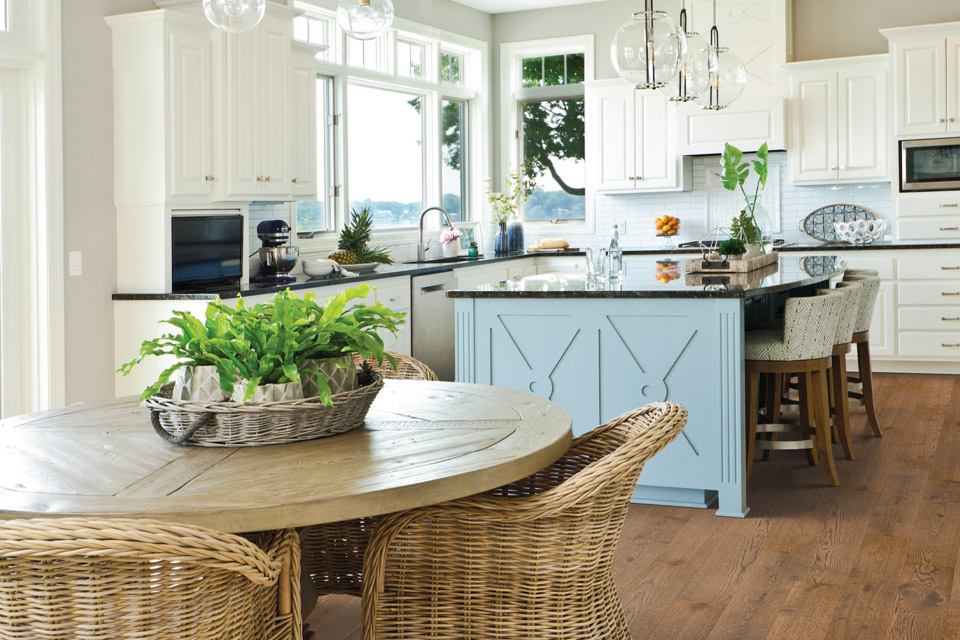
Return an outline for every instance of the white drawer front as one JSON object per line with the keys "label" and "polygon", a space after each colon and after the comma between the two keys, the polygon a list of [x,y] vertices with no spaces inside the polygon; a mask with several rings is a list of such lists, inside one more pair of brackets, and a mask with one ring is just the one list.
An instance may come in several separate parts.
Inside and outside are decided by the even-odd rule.
{"label": "white drawer front", "polygon": [[378,288],[376,292],[377,301],[389,308],[396,310],[405,310],[411,308],[411,292],[409,282],[404,284]]}
{"label": "white drawer front", "polygon": [[902,307],[898,310],[899,330],[960,331],[960,310],[955,307],[944,307]]}
{"label": "white drawer front", "polygon": [[900,305],[960,305],[960,282],[945,282],[941,283],[898,283],[898,299]]}
{"label": "white drawer front", "polygon": [[857,256],[858,251],[848,251],[841,254],[846,261],[849,269],[868,269],[878,271],[879,277],[883,280],[895,280],[895,260],[892,258],[862,258]]}
{"label": "white drawer front", "polygon": [[933,194],[900,194],[898,201],[898,216],[937,216],[950,215],[955,213],[960,217],[960,192],[946,192]]}
{"label": "white drawer front", "polygon": [[900,332],[899,337],[900,350],[899,355],[903,357],[931,357],[952,359],[960,361],[960,332],[944,332],[928,333]]}
{"label": "white drawer front", "polygon": [[960,281],[960,251],[956,251],[956,256],[950,256],[899,258],[899,279],[914,280],[955,280]]}
{"label": "white drawer front", "polygon": [[927,218],[921,218],[906,220],[901,220],[897,223],[899,231],[899,240],[951,240],[960,239],[960,210],[955,217]]}

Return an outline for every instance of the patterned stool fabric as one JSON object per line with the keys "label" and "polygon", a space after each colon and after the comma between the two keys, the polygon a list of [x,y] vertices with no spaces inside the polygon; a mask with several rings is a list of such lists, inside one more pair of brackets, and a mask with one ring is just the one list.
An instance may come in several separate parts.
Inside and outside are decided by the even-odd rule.
{"label": "patterned stool fabric", "polygon": [[844,282],[857,282],[866,288],[860,302],[860,308],[854,330],[854,333],[861,333],[870,329],[881,282],[879,277],[875,276],[851,274],[848,272],[844,277]]}
{"label": "patterned stool fabric", "polygon": [[819,291],[819,295],[841,295],[844,300],[837,328],[834,344],[839,345],[850,344],[858,317],[861,303],[865,288],[857,281],[838,282],[836,289]]}
{"label": "patterned stool fabric", "polygon": [[784,325],[783,329],[766,329],[747,332],[745,354],[747,360],[770,361],[794,361],[818,359],[831,356],[838,325],[844,308],[845,296],[831,291],[828,295],[788,299],[786,304]]}

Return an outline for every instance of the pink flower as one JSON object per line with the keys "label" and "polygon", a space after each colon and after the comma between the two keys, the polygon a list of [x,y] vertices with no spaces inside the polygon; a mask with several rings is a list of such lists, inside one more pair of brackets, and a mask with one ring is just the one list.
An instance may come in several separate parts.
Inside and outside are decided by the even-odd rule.
{"label": "pink flower", "polygon": [[439,241],[443,244],[447,244],[454,241],[462,236],[462,232],[458,229],[454,229],[446,228],[442,233]]}

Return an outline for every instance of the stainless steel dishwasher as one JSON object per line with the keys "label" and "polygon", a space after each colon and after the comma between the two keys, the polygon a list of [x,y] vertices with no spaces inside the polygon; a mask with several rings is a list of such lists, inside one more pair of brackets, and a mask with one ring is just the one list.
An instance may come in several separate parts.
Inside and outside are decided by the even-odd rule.
{"label": "stainless steel dishwasher", "polygon": [[440,380],[451,381],[455,380],[455,347],[454,300],[446,297],[446,291],[455,287],[455,277],[452,271],[413,277],[411,281],[412,293],[411,321],[413,325],[412,344],[412,355],[432,368]]}

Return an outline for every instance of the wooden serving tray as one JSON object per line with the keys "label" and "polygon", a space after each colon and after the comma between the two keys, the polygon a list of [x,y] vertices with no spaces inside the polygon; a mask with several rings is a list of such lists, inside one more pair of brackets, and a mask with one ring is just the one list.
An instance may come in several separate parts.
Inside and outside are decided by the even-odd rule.
{"label": "wooden serving tray", "polygon": [[708,262],[702,258],[690,259],[685,261],[684,269],[685,273],[744,273],[753,271],[767,266],[776,263],[778,259],[778,254],[775,250],[770,253],[745,260],[726,260],[722,262]]}

